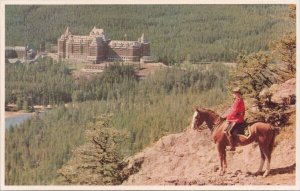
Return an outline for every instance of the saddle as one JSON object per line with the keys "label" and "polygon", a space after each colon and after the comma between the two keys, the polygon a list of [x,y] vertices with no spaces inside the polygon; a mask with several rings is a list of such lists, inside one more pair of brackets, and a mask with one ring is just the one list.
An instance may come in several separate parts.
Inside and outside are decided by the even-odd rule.
{"label": "saddle", "polygon": [[246,122],[239,124],[235,124],[235,126],[232,133],[233,135],[242,136],[246,136],[244,137],[249,138],[251,135],[250,129],[249,129],[251,125],[252,124],[250,124]]}

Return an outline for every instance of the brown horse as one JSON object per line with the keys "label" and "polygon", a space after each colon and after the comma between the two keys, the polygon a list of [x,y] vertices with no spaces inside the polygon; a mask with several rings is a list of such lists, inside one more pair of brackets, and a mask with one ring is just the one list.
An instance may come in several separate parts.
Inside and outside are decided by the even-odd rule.
{"label": "brown horse", "polygon": [[[200,130],[200,125],[206,123],[207,127],[211,130],[211,134],[215,144],[216,144],[218,150],[220,161],[220,175],[223,175],[225,172],[227,167],[226,156],[226,152],[225,148],[229,145],[229,142],[227,136],[224,132],[225,127],[226,128],[227,124],[226,120],[222,118],[214,112],[210,110],[201,108],[195,108],[195,112],[192,120],[191,127],[195,130]],[[234,135],[235,145],[238,146],[244,146],[249,144],[255,141],[258,142],[260,150],[261,156],[261,160],[259,168],[256,174],[261,174],[266,159],[267,164],[266,166],[266,170],[263,175],[265,177],[269,174],[270,170],[270,165],[271,155],[273,147],[275,136],[275,128],[271,125],[267,123],[260,122],[256,122],[249,127],[249,135],[248,137],[241,135],[237,135],[239,134]]]}

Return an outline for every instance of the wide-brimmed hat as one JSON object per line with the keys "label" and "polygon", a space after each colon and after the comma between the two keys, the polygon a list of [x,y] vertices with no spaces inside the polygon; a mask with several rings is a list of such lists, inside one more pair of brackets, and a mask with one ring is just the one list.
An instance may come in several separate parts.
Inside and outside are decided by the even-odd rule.
{"label": "wide-brimmed hat", "polygon": [[237,93],[242,94],[239,87],[237,87],[232,90],[233,93]]}

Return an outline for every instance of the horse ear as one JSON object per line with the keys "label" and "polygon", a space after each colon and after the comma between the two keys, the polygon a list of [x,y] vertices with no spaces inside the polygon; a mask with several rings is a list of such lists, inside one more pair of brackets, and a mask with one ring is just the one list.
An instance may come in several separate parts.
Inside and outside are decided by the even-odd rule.
{"label": "horse ear", "polygon": [[200,112],[199,108],[201,107],[198,106],[193,106],[193,109],[196,111]]}

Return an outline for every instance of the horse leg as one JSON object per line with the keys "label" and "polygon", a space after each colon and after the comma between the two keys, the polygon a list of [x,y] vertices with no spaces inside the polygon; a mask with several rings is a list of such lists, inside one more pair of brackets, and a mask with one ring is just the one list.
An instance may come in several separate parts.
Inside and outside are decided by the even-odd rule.
{"label": "horse leg", "polygon": [[266,170],[264,174],[263,173],[263,177],[265,177],[269,175],[270,171],[270,167],[271,153],[269,150],[266,150],[265,155],[267,163],[266,164]]}
{"label": "horse leg", "polygon": [[225,165],[224,161],[224,158],[225,148],[222,146],[219,145],[217,146],[219,155],[220,163],[220,169],[219,174],[220,176],[224,175],[225,170],[224,169],[224,163]]}
{"label": "horse leg", "polygon": [[227,166],[226,156],[226,152],[224,152],[223,155],[224,168],[224,172],[226,172]]}
{"label": "horse leg", "polygon": [[269,144],[270,145],[266,146],[265,152],[264,153],[267,160],[266,169],[265,173],[263,174],[263,178],[264,177],[268,176],[270,172],[270,168],[271,156],[272,152],[275,139],[275,134],[273,130],[271,133],[268,134],[272,137],[269,137],[270,141],[269,140]]}
{"label": "horse leg", "polygon": [[223,169],[223,155],[219,152],[220,166],[219,175],[222,176],[224,174]]}
{"label": "horse leg", "polygon": [[[267,160],[266,169],[265,173],[263,174],[263,178],[264,177],[268,176],[270,172],[270,168],[271,156],[273,148],[274,142],[275,134],[274,131],[271,138],[270,136],[270,141],[268,147],[267,145],[264,153]],[[271,133],[270,134],[271,136]]]}
{"label": "horse leg", "polygon": [[255,174],[255,175],[259,175],[264,171],[262,171],[265,161],[265,155],[262,150],[260,145],[260,149],[261,157],[260,164],[259,168]]}
{"label": "horse leg", "polygon": [[265,154],[266,162],[266,170],[263,175],[263,177],[265,177],[269,175],[270,171],[271,154],[272,152],[275,138],[275,134],[273,131],[269,133],[267,139],[268,144],[264,145],[263,150],[264,156]]}
{"label": "horse leg", "polygon": [[268,175],[270,172],[270,165],[271,153],[268,146],[264,145],[260,147],[261,149],[262,154],[263,152],[264,157],[266,160],[266,169],[263,175],[263,177],[269,176]]}

